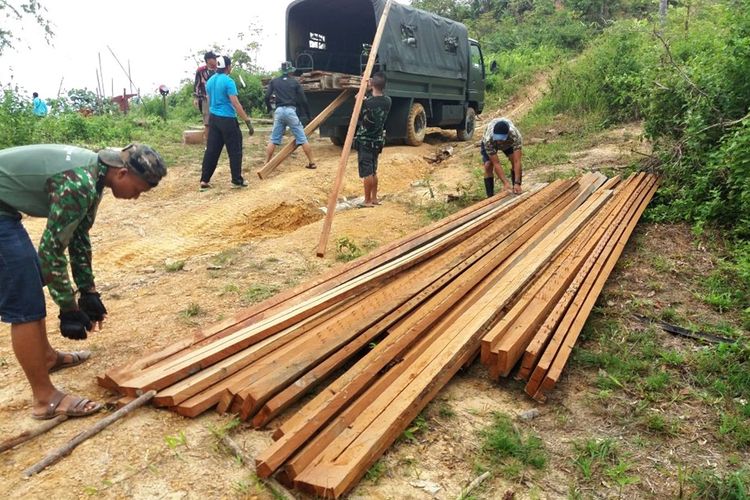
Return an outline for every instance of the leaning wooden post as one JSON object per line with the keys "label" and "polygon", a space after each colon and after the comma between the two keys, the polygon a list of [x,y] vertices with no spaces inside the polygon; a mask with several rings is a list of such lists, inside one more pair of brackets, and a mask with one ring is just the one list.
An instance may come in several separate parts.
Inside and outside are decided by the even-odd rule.
{"label": "leaning wooden post", "polygon": [[378,50],[392,1],[388,0],[382,13],[359,89],[357,94],[339,164],[333,188],[329,196],[326,215],[317,253],[318,258],[324,256],[333,220],[338,196],[343,180],[346,167],[353,141],[354,134],[358,120],[370,75],[374,66]]}
{"label": "leaning wooden post", "polygon": [[96,423],[93,427],[77,435],[67,443],[51,452],[42,460],[24,471],[24,477],[29,477],[43,470],[71,452],[76,447],[84,441],[98,433],[105,428],[150,401],[155,395],[157,391],[151,390],[144,394],[110,415]]}
{"label": "leaning wooden post", "polygon": [[[329,116],[347,100],[351,92],[351,89],[346,89],[308,124],[304,129],[305,135],[309,137]],[[295,141],[291,140],[265,165],[256,173],[262,180],[295,150],[296,146]]]}
{"label": "leaning wooden post", "polygon": [[0,443],[0,453],[13,448],[25,442],[30,440],[39,435],[43,434],[65,421],[68,417],[64,415],[60,415],[47,421],[33,429],[25,431],[12,438],[6,440]]}

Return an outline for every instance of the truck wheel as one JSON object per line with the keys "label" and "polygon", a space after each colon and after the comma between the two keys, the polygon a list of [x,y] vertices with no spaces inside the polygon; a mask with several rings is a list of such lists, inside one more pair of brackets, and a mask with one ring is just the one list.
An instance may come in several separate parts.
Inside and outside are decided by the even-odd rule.
{"label": "truck wheel", "polygon": [[338,136],[331,136],[330,139],[332,143],[333,144],[340,147],[344,145],[346,139]]}
{"label": "truck wheel", "polygon": [[406,144],[412,146],[419,146],[423,142],[426,132],[426,127],[427,123],[426,114],[423,106],[419,103],[416,102],[412,104],[407,121],[407,131]]}
{"label": "truck wheel", "polygon": [[465,125],[463,129],[457,129],[457,139],[460,141],[466,141],[470,140],[473,136],[475,130],[476,124],[476,112],[472,107],[468,108],[465,120]]}

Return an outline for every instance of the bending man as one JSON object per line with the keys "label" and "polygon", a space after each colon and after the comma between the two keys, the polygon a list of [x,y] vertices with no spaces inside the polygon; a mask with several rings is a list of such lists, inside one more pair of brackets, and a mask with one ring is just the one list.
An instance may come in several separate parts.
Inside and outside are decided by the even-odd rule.
{"label": "bending man", "polygon": [[[121,151],[103,150],[98,153],[77,147],[61,145],[31,145],[0,150],[0,320],[11,325],[11,339],[14,352],[31,386],[33,397],[32,418],[49,419],[59,415],[75,417],[90,415],[99,409],[101,405],[88,399],[63,393],[52,384],[49,373],[79,364],[90,357],[89,351],[68,353],[55,351],[48,341],[45,322],[46,308],[43,286],[47,286],[51,296],[60,309],[60,330],[64,337],[76,340],[85,339],[94,326],[105,319],[107,312],[96,289],[91,261],[91,246],[89,235],[105,187],[110,188],[116,199],[134,199],[157,185],[166,172],[163,159],[147,145],[130,145]],[[37,254],[21,221],[21,214],[48,219]],[[66,250],[69,254],[73,278],[80,294],[77,301],[69,278]]]}

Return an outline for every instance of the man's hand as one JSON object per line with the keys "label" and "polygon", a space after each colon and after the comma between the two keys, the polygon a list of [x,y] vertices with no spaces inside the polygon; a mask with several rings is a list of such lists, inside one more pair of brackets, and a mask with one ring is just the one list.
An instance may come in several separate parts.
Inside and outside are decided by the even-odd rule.
{"label": "man's hand", "polygon": [[521,183],[514,183],[513,189],[513,193],[516,194],[521,194],[522,192],[522,187]]}
{"label": "man's hand", "polygon": [[249,136],[252,136],[254,133],[254,128],[252,123],[250,119],[247,119],[245,122],[248,128],[248,132]]}
{"label": "man's hand", "polygon": [[107,314],[107,310],[102,301],[98,292],[86,291],[82,291],[78,303],[80,310],[82,311],[94,322],[96,327],[100,329]]}
{"label": "man's hand", "polygon": [[93,324],[84,311],[76,310],[71,311],[61,312],[58,317],[60,320],[60,330],[62,335],[67,338],[75,340],[82,340],[87,338],[87,332],[92,330]]}

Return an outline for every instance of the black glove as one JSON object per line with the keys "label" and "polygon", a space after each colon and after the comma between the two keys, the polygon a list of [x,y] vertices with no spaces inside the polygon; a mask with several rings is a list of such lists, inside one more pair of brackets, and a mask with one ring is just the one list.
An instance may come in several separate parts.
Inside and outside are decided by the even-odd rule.
{"label": "black glove", "polygon": [[254,133],[254,128],[252,123],[249,119],[245,121],[246,124],[248,129],[248,133],[251,137]]}
{"label": "black glove", "polygon": [[100,298],[100,294],[97,292],[87,292],[81,291],[80,297],[78,300],[78,305],[81,311],[85,313],[91,321],[98,322],[103,321],[104,317],[107,313],[107,310]]}
{"label": "black glove", "polygon": [[70,339],[77,340],[82,340],[87,338],[87,331],[92,331],[93,325],[87,314],[79,310],[74,310],[72,311],[61,312],[58,317],[60,320],[60,329],[63,336]]}

